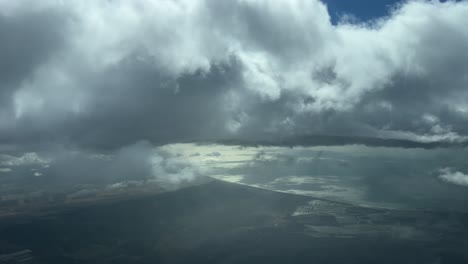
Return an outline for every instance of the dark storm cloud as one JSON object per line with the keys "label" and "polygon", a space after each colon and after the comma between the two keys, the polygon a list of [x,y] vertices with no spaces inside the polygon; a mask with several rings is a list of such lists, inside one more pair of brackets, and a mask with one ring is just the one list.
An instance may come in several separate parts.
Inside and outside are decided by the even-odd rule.
{"label": "dark storm cloud", "polygon": [[[15,114],[13,109],[14,99],[14,95],[21,85],[33,75],[35,70],[48,62],[50,57],[60,52],[66,41],[67,33],[67,11],[53,8],[49,10],[20,12],[18,15],[11,15],[0,13],[0,34],[1,38],[0,45],[0,152],[5,150],[9,151],[13,151],[19,147],[15,146],[18,142],[13,142],[6,131],[11,130],[17,133]],[[28,145],[28,143],[19,141],[19,145]]]}
{"label": "dark storm cloud", "polygon": [[47,61],[51,55],[58,52],[64,43],[66,35],[66,13],[61,13],[57,10],[47,10],[39,12],[27,12],[19,14],[16,16],[7,16],[0,13],[0,34],[2,37],[0,44],[0,98],[2,105],[8,103],[11,99],[12,94],[25,79],[32,74],[35,69]]}
{"label": "dark storm cloud", "polygon": [[143,140],[148,140],[158,145],[170,143],[208,139],[215,139],[221,134],[225,133],[225,118],[227,113],[223,106],[226,100],[225,94],[235,85],[240,85],[240,64],[233,58],[218,64],[212,63],[206,71],[198,70],[192,73],[183,73],[175,78],[157,65],[156,58],[144,57],[145,61],[138,60],[139,55],[133,54],[101,73],[88,76],[80,84],[93,92],[92,97],[88,98],[84,107],[79,113],[57,111],[56,106],[43,106],[48,115],[44,117],[42,112],[30,113],[19,120],[14,130],[8,131],[12,139],[21,142],[32,138],[51,143],[58,139],[64,143],[94,149],[116,149]]}
{"label": "dark storm cloud", "polygon": [[99,148],[112,149],[134,143],[140,139],[148,140],[158,145],[210,138],[216,138],[218,134],[225,132],[224,119],[227,113],[223,109],[224,95],[232,85],[239,84],[239,78],[240,67],[236,61],[232,60],[218,64],[211,64],[207,72],[197,71],[190,73],[183,73],[175,79],[168,77],[164,70],[152,65],[153,61],[143,62],[131,57],[95,77],[89,85],[97,90],[93,97],[87,103],[87,108],[81,113],[79,118],[72,120],[62,133],[70,136],[69,141],[91,148]]}

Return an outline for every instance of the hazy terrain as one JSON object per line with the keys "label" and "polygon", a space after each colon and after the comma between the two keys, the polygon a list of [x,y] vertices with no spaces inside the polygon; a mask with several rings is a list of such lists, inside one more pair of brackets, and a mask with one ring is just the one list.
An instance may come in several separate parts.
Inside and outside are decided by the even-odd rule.
{"label": "hazy terrain", "polygon": [[205,183],[171,192],[140,197],[132,197],[111,202],[97,202],[79,207],[60,206],[41,215],[11,217],[0,219],[0,253],[4,254],[26,249],[31,250],[36,262],[49,264],[58,263],[431,263],[466,263],[468,255],[465,249],[468,245],[468,214],[451,212],[409,211],[365,208],[302,196],[280,193],[234,184],[217,181]]}

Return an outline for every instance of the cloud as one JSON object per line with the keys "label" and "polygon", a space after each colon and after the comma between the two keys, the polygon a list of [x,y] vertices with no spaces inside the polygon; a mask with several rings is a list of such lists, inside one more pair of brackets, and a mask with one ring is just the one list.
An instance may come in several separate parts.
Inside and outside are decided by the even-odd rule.
{"label": "cloud", "polygon": [[42,157],[35,152],[28,152],[18,157],[4,154],[0,154],[0,165],[3,166],[17,167],[19,166],[38,165],[47,166],[50,161],[46,158]]}
{"label": "cloud", "polygon": [[449,183],[450,183],[463,186],[468,186],[468,175],[463,173],[459,171],[455,171],[451,168],[444,168],[439,170],[440,173],[439,178]]}
{"label": "cloud", "polygon": [[[468,80],[465,73],[468,68],[468,55],[462,52],[468,44],[468,32],[464,29],[468,21],[468,1],[409,1],[394,7],[388,17],[363,23],[347,19],[333,26],[326,5],[318,0],[246,0],[218,1],[212,0],[138,1],[0,1],[0,34],[4,37],[0,47],[0,150],[12,156],[22,156],[26,153],[47,153],[65,151],[52,157],[66,164],[86,164],[85,168],[105,167],[101,173],[114,173],[112,162],[91,158],[108,155],[118,157],[142,140],[156,146],[172,143],[230,140],[248,141],[255,143],[264,141],[277,142],[284,138],[292,138],[299,146],[305,135],[315,135],[394,139],[421,142],[459,143],[468,141]],[[70,171],[66,172],[86,179],[91,173],[85,170],[80,173]],[[190,178],[191,173],[181,168],[181,178]],[[155,169],[164,173],[179,166]],[[133,162],[124,163],[134,169]]]}
{"label": "cloud", "polygon": [[[110,184],[118,182],[144,181],[148,180],[155,181],[169,186],[192,180],[202,175],[202,170],[193,165],[190,161],[182,156],[168,152],[162,148],[153,147],[150,143],[142,141],[105,154],[101,154],[88,151],[71,149],[54,149],[37,153],[29,153],[19,158],[14,157],[2,163],[2,166],[11,166],[2,172],[9,172],[8,177],[0,178],[0,180],[7,180],[22,184],[52,185],[57,184]],[[30,176],[41,176],[40,179],[35,179]]]}
{"label": "cloud", "polygon": [[[0,49],[0,55],[11,73],[1,78],[5,103],[1,113],[3,142],[29,146],[38,142],[68,144],[89,148],[115,149],[144,139],[157,144],[213,139],[247,138],[259,141],[266,133],[275,137],[306,134],[351,135],[431,141],[450,141],[465,140],[468,133],[466,116],[468,95],[464,88],[468,82],[462,73],[468,65],[468,57],[459,52],[468,42],[468,36],[463,28],[468,10],[468,3],[412,1],[401,5],[387,18],[365,24],[354,24],[350,22],[332,25],[325,5],[318,1],[211,1],[164,1],[157,3],[142,0],[134,2],[48,1],[36,4],[0,2],[5,11],[0,16],[0,30],[10,36]],[[29,43],[35,43],[34,49],[28,48]]]}
{"label": "cloud", "polygon": [[11,168],[0,168],[0,173],[7,173],[12,171]]}
{"label": "cloud", "polygon": [[214,151],[216,152],[213,152],[206,154],[206,156],[211,157],[220,157],[222,154],[220,152]]}

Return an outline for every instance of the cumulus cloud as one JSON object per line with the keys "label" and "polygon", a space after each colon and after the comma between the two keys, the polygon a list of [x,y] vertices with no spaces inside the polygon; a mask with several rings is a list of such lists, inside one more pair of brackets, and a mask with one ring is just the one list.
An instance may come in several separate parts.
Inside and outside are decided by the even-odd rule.
{"label": "cumulus cloud", "polygon": [[180,142],[209,141],[231,139],[257,141],[302,135],[333,135],[405,139],[420,142],[465,142],[468,138],[468,79],[465,73],[468,67],[468,55],[463,51],[468,44],[468,1],[409,1],[394,7],[388,17],[363,23],[347,19],[333,26],[326,5],[318,0],[245,0],[223,1],[212,0],[112,1],[0,1],[0,33],[3,37],[0,46],[0,149],[18,156],[28,152],[43,152],[52,149],[73,149],[85,155],[116,153],[143,140],[158,145]]}
{"label": "cumulus cloud", "polygon": [[439,171],[440,173],[439,178],[449,183],[452,183],[458,185],[464,186],[468,186],[468,175],[463,173],[459,171],[456,171],[451,168],[444,168]]}

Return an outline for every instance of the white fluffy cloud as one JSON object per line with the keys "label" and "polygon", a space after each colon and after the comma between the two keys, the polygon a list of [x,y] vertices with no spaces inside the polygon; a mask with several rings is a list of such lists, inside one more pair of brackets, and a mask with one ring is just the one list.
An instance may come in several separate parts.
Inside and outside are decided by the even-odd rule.
{"label": "white fluffy cloud", "polygon": [[468,175],[463,173],[459,171],[456,171],[450,168],[444,168],[440,170],[440,173],[439,178],[447,182],[463,186],[468,186]]}

